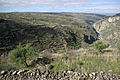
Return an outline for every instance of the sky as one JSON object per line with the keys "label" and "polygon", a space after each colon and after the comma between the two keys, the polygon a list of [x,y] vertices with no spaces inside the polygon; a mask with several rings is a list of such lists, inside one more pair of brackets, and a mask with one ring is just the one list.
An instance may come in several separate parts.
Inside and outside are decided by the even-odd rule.
{"label": "sky", "polygon": [[120,0],[0,0],[0,12],[71,12],[86,13],[120,13]]}

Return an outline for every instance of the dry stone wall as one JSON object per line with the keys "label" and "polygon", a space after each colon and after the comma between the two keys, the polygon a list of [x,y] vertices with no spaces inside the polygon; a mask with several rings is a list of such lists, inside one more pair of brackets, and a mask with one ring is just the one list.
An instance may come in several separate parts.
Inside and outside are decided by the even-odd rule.
{"label": "dry stone wall", "polygon": [[90,73],[81,73],[69,71],[65,72],[66,71],[62,72],[46,71],[41,71],[37,69],[33,70],[27,70],[11,71],[6,72],[8,71],[1,71],[0,78],[0,80],[120,80],[120,75],[114,74],[110,74],[110,73],[108,74],[104,72],[100,72],[92,73],[88,74]]}

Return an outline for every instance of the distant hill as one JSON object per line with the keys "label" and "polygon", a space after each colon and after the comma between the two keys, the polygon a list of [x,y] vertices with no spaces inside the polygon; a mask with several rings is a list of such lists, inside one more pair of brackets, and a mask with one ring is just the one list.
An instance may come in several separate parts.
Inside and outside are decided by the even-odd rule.
{"label": "distant hill", "polygon": [[88,24],[92,24],[101,19],[107,16],[98,14],[90,13],[44,13],[47,14],[52,14],[57,15],[70,17],[75,18],[86,21]]}
{"label": "distant hill", "polygon": [[27,12],[29,13],[0,13],[0,18],[7,19],[8,20],[12,20],[16,22],[29,24],[32,25],[44,25],[42,24],[47,25],[49,25],[47,26],[53,27],[57,25],[72,26],[79,26],[86,25],[87,26],[88,25],[84,20],[80,19],[73,18],[64,16],[55,15],[42,13],[33,13]]}
{"label": "distant hill", "polygon": [[120,13],[119,13],[114,16],[120,16]]}
{"label": "distant hill", "polygon": [[99,34],[99,38],[109,42],[109,45],[110,43],[112,47],[116,47],[118,39],[119,41],[120,39],[120,14],[117,14],[113,16],[110,16],[97,22],[93,25],[96,30]]}
{"label": "distant hill", "polygon": [[36,13],[0,13],[0,52],[13,49],[14,47],[20,43],[24,44],[28,44],[35,48],[38,52],[44,50],[56,51],[64,49],[66,45],[66,47],[72,49],[74,48],[75,49],[82,47],[86,46],[85,45],[93,43],[97,38],[97,34],[93,27],[91,26],[83,20],[75,18],[73,18],[65,16],[54,15],[50,14]]}

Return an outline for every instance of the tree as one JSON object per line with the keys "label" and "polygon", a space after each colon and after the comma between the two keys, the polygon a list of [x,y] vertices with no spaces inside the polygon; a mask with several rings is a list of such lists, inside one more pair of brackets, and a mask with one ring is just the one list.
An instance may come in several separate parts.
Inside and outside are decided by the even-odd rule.
{"label": "tree", "polygon": [[22,64],[25,66],[23,67],[28,67],[28,65],[26,61],[32,59],[33,55],[34,57],[35,55],[36,54],[34,49],[32,47],[26,46],[24,47],[20,44],[19,44],[16,49],[12,50],[10,55],[11,61],[15,62],[17,64]]}
{"label": "tree", "polygon": [[92,44],[95,49],[96,49],[100,52],[102,52],[102,50],[109,47],[109,44],[108,44],[101,40],[98,40],[96,41]]}

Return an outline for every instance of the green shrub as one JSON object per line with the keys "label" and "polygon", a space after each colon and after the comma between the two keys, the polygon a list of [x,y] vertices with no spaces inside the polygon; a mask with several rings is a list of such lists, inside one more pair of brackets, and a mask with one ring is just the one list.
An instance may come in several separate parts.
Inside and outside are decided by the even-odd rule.
{"label": "green shrub", "polygon": [[3,70],[9,71],[12,70],[17,70],[17,68],[12,65],[7,65],[3,67]]}
{"label": "green shrub", "polygon": [[22,64],[25,66],[23,67],[28,67],[28,65],[26,61],[29,60],[36,54],[33,48],[28,46],[23,47],[21,44],[19,44],[16,49],[12,50],[10,55],[11,61],[15,62],[18,66],[19,63],[20,65]]}
{"label": "green shrub", "polygon": [[119,52],[120,52],[120,39],[117,43],[117,47]]}
{"label": "green shrub", "polygon": [[98,40],[96,41],[92,44],[94,48],[100,52],[102,52],[102,50],[109,47],[109,44],[108,44],[101,40]]}

